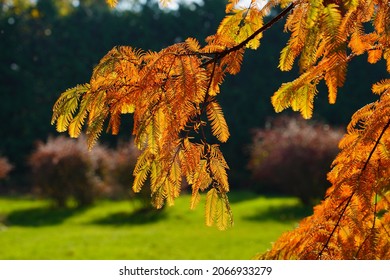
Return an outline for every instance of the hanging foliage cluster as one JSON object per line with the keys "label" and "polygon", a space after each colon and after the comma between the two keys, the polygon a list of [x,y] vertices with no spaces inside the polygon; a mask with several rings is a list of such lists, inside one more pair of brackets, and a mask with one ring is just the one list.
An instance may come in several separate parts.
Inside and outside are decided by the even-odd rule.
{"label": "hanging foliage cluster", "polygon": [[[165,203],[172,205],[180,193],[183,178],[192,186],[191,209],[200,201],[200,192],[206,191],[206,224],[225,229],[232,225],[233,220],[227,196],[229,186],[227,173],[228,165],[218,145],[207,140],[205,130],[209,129],[219,142],[226,142],[230,135],[218,98],[220,87],[226,75],[239,73],[245,49],[258,49],[264,31],[286,16],[285,31],[291,33],[290,38],[281,52],[279,67],[282,71],[289,71],[297,61],[301,76],[293,81],[282,84],[270,99],[277,113],[288,108],[300,112],[305,119],[313,115],[313,100],[318,93],[317,86],[322,80],[327,85],[329,103],[336,103],[338,90],[345,82],[348,63],[356,56],[367,54],[369,64],[384,59],[390,73],[390,6],[387,0],[271,0],[262,5],[253,0],[247,8],[238,8],[238,0],[229,0],[226,6],[226,14],[215,34],[208,37],[204,46],[192,37],[157,52],[138,50],[128,46],[114,47],[94,69],[89,83],[71,88],[61,95],[54,106],[52,122],[60,132],[67,131],[71,137],[79,137],[84,124],[90,148],[98,140],[106,121],[108,129],[115,135],[119,132],[121,114],[133,113],[135,142],[141,153],[135,168],[133,190],[138,192],[146,183],[151,187],[152,203],[159,209]],[[340,145],[341,151],[334,162],[328,179],[332,185],[322,203],[316,207],[313,215],[303,221],[297,229],[282,236],[262,258],[315,258],[326,259],[349,258],[389,258],[390,237],[389,233],[390,143],[390,78],[373,85],[373,92],[379,95],[378,101],[363,108],[355,114]],[[264,18],[279,7],[282,11],[264,24]],[[117,1],[106,1],[112,6]]]}

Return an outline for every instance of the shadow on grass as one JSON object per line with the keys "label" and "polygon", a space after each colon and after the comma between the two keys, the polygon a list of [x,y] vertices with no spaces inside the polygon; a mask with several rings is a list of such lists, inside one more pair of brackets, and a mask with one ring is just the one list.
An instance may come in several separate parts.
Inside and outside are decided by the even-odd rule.
{"label": "shadow on grass", "polygon": [[252,221],[258,221],[271,220],[284,222],[288,222],[296,220],[300,220],[312,214],[313,208],[312,206],[307,206],[300,204],[295,205],[272,206],[264,210],[264,209],[259,210],[255,215],[244,217],[244,219]]}
{"label": "shadow on grass", "polygon": [[93,224],[104,225],[126,226],[129,225],[139,225],[157,222],[158,221],[166,217],[166,212],[161,209],[142,208],[132,212],[120,212],[114,213],[106,217],[96,220],[92,222]]}
{"label": "shadow on grass", "polygon": [[31,208],[30,209],[18,210],[12,212],[5,217],[5,224],[8,226],[19,226],[34,227],[56,225],[61,224],[64,220],[78,213],[80,213],[86,210],[86,207],[72,208],[54,208],[50,206],[45,207]]}
{"label": "shadow on grass", "polygon": [[258,198],[261,196],[252,192],[244,191],[237,191],[229,193],[228,194],[229,202],[233,204],[236,203],[238,203],[244,201],[253,200]]}

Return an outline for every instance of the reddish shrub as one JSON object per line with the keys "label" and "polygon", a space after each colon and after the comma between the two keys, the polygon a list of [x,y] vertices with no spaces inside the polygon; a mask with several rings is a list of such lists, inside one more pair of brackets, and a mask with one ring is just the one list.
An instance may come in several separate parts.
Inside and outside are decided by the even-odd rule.
{"label": "reddish shrub", "polygon": [[128,197],[131,193],[131,189],[133,181],[133,171],[138,157],[140,152],[136,147],[132,141],[128,142],[123,142],[119,143],[116,149],[110,151],[108,160],[109,164],[109,175],[107,176],[107,180],[111,187],[111,196],[114,198],[119,198]]}
{"label": "reddish shrub", "polygon": [[13,166],[9,163],[8,159],[4,157],[0,157],[0,179],[3,179],[7,177],[9,173],[13,168]]}
{"label": "reddish shrub", "polygon": [[271,189],[275,192],[288,195],[293,195],[299,197],[303,203],[308,204],[323,196],[329,185],[326,179],[326,174],[330,170],[330,166],[338,151],[338,143],[343,135],[343,131],[336,129],[331,129],[328,125],[320,123],[310,123],[302,119],[281,117],[269,123],[265,129],[259,129],[255,130],[252,144],[250,148],[250,157],[249,168],[255,181]]}
{"label": "reddish shrub", "polygon": [[97,196],[103,194],[105,191],[104,175],[108,167],[106,161],[108,157],[107,150],[98,144],[90,151],[88,151],[85,138],[72,139],[62,136],[55,138],[49,138],[46,143],[40,143],[28,160],[32,169],[34,182],[37,190],[43,195],[54,200],[57,205],[61,207],[66,206],[66,203],[69,198],[74,198],[79,206],[85,206],[91,204]]}

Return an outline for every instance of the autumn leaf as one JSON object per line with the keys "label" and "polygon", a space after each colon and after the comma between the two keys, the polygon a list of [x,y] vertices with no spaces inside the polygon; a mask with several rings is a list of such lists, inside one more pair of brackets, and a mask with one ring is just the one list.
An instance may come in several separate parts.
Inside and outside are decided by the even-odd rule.
{"label": "autumn leaf", "polygon": [[107,4],[111,7],[115,7],[117,5],[118,1],[119,0],[106,0]]}

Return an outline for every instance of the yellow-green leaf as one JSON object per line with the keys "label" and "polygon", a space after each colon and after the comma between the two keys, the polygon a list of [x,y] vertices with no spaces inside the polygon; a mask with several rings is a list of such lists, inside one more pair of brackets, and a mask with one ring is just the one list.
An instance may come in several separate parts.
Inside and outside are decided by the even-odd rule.
{"label": "yellow-green leaf", "polygon": [[207,160],[203,159],[199,161],[199,163],[193,174],[190,176],[188,176],[190,180],[189,183],[193,185],[192,186],[193,191],[202,190],[204,190],[208,188],[212,181],[207,169]]}
{"label": "yellow-green leaf", "polygon": [[222,109],[219,104],[215,101],[211,101],[207,106],[207,116],[208,118],[211,122],[211,126],[213,134],[213,135],[217,137],[219,141],[223,142],[227,141],[230,135],[226,121],[223,114]]}
{"label": "yellow-green leaf", "polygon": [[279,66],[278,67],[283,71],[287,71],[291,70],[295,59],[295,56],[294,56],[290,46],[288,43],[282,50],[280,56],[279,62]]}
{"label": "yellow-green leaf", "polygon": [[134,113],[135,109],[135,105],[134,104],[130,104],[124,103],[123,105],[122,103],[121,109],[121,113],[124,114],[130,113]]}
{"label": "yellow-green leaf", "polygon": [[281,86],[274,94],[271,98],[271,102],[274,108],[275,112],[281,112],[285,109],[290,107],[291,105],[291,97],[293,90],[293,84],[294,83],[291,82],[287,83],[283,83]]}
{"label": "yellow-green leaf", "polygon": [[220,160],[216,158],[212,158],[210,161],[210,167],[212,174],[214,178],[219,184],[225,192],[228,192],[229,190],[229,186],[228,179],[225,166],[224,165]]}
{"label": "yellow-green leaf", "polygon": [[111,7],[115,7],[117,5],[118,1],[119,0],[106,0],[107,4]]}
{"label": "yellow-green leaf", "polygon": [[211,226],[216,225],[219,230],[225,230],[233,225],[233,219],[228,200],[226,194],[220,192],[215,188],[211,188],[213,189],[209,190],[206,196],[205,213],[205,222],[207,226]]}
{"label": "yellow-green leaf", "polygon": [[233,226],[233,216],[231,211],[229,202],[226,193],[220,193],[220,198],[218,202],[219,204],[217,210],[217,218],[216,216],[217,228],[220,230],[225,230],[232,226]]}
{"label": "yellow-green leaf", "polygon": [[386,90],[390,90],[390,79],[385,79],[381,81],[376,83],[372,86],[372,89],[373,93],[378,94],[380,94],[386,91]]}
{"label": "yellow-green leaf", "polygon": [[218,192],[215,188],[211,188],[213,189],[209,190],[206,196],[205,211],[205,222],[207,226],[213,226],[215,222],[216,213],[216,209],[218,202]]}
{"label": "yellow-green leaf", "polygon": [[[150,154],[148,150],[146,150],[138,157],[133,173],[135,179],[133,183],[133,187],[132,187],[134,192],[139,192],[147,178],[148,175],[151,170],[154,171],[151,167],[152,166],[150,158]],[[151,177],[153,178],[154,173],[153,171]]]}
{"label": "yellow-green leaf", "polygon": [[312,116],[313,112],[314,92],[315,90],[312,85],[303,85],[298,91],[298,96],[294,98],[299,98],[300,106],[300,111],[302,115],[305,119],[310,119]]}
{"label": "yellow-green leaf", "polygon": [[342,17],[337,5],[332,3],[332,4],[327,5],[324,9],[324,16],[325,20],[324,21],[326,25],[327,29],[327,31],[333,35],[335,35],[336,34],[340,24],[341,20]]}
{"label": "yellow-green leaf", "polygon": [[200,195],[198,189],[197,191],[193,191],[192,194],[190,204],[190,209],[194,210],[199,203],[200,201]]}
{"label": "yellow-green leaf", "polygon": [[79,85],[64,92],[60,96],[53,107],[53,113],[51,122],[52,124],[56,123],[56,128],[58,132],[62,132],[66,131],[69,125],[73,118],[73,114],[74,114],[78,107],[80,98],[90,89],[89,84],[85,84],[83,85]]}
{"label": "yellow-green leaf", "polygon": [[310,0],[307,14],[307,19],[306,21],[309,28],[312,28],[320,18],[319,16],[321,13],[321,8],[323,7],[321,1],[315,0]]}
{"label": "yellow-green leaf", "polygon": [[150,165],[148,164],[146,164],[139,172],[135,174],[135,176],[132,189],[133,189],[134,192],[139,192],[147,178],[150,171]]}
{"label": "yellow-green leaf", "polygon": [[75,138],[76,138],[81,134],[82,126],[84,122],[87,112],[85,111],[80,111],[76,117],[71,121],[69,125],[68,130],[70,137]]}
{"label": "yellow-green leaf", "polygon": [[90,97],[85,97],[81,102],[78,114],[76,115],[70,123],[68,128],[68,132],[70,136],[70,137],[77,138],[80,134],[82,129],[82,125],[83,125],[88,112],[87,111],[87,107],[89,104]]}
{"label": "yellow-green leaf", "polygon": [[[221,22],[217,30],[217,34],[222,37],[224,41],[237,44],[242,42],[250,36],[256,31],[263,26],[263,14],[256,9],[247,9],[243,10],[234,10],[234,13],[227,15]],[[245,46],[248,48],[256,49],[259,47],[262,34],[260,33]]]}

